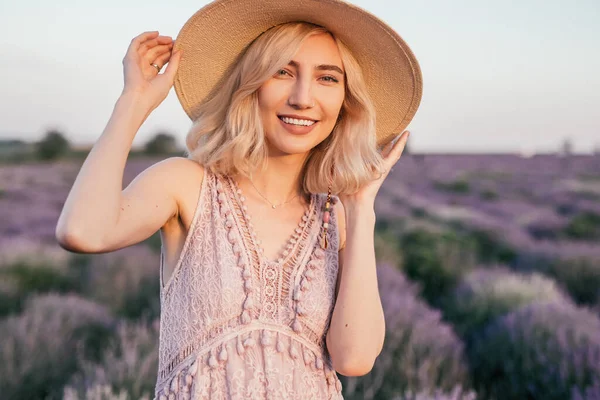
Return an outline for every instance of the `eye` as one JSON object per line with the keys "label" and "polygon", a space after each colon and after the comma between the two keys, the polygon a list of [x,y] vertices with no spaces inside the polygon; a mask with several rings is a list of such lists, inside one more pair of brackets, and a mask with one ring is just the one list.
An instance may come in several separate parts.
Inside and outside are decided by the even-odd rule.
{"label": "eye", "polygon": [[276,76],[280,76],[291,75],[288,71],[284,69],[281,69],[277,71]]}
{"label": "eye", "polygon": [[338,83],[339,81],[339,80],[332,76],[326,76],[322,77],[322,79],[328,82]]}

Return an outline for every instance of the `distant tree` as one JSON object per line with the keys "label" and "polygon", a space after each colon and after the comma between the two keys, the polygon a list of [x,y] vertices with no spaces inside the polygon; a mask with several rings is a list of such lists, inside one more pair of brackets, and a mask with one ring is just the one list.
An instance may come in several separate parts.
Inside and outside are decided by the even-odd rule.
{"label": "distant tree", "polygon": [[69,151],[70,145],[68,141],[60,131],[52,129],[48,131],[42,140],[36,143],[36,152],[39,159],[46,160],[54,160],[59,158]]}
{"label": "distant tree", "polygon": [[566,172],[571,172],[573,162],[572,158],[573,146],[571,138],[565,138],[563,142],[561,150],[558,156],[563,159],[560,161],[561,169]]}
{"label": "distant tree", "polygon": [[561,155],[567,157],[571,155],[572,155],[573,147],[573,146],[572,142],[570,138],[566,138],[563,142],[561,150]]}
{"label": "distant tree", "polygon": [[168,154],[177,151],[176,139],[174,135],[164,132],[159,132],[145,144],[144,148],[144,152],[148,154],[156,155],[163,154]]}

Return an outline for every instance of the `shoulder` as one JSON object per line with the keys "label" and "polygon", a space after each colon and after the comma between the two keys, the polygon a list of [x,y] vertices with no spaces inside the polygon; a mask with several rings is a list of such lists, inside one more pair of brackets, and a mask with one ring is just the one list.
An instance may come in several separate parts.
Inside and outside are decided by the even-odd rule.
{"label": "shoulder", "polygon": [[339,234],[339,250],[343,249],[345,245],[346,235],[346,229],[345,210],[342,203],[340,199],[336,195],[336,199],[334,203],[334,208],[337,219],[337,227]]}
{"label": "shoulder", "polygon": [[179,156],[174,157],[170,157],[160,161],[156,165],[166,170],[169,170],[173,172],[188,173],[194,173],[203,172],[204,168],[201,164],[194,160]]}
{"label": "shoulder", "polygon": [[198,199],[198,189],[204,178],[205,173],[205,169],[201,164],[194,160],[183,157],[169,157],[157,163],[153,166],[163,177],[162,182],[168,185],[175,198],[178,205],[178,209],[181,211],[182,205],[194,204]]}
{"label": "shoulder", "polygon": [[173,182],[181,179],[198,181],[198,178],[202,179],[204,175],[204,167],[196,161],[194,160],[183,157],[169,157],[155,164],[155,167],[161,170],[166,176],[170,177]]}
{"label": "shoulder", "polygon": [[198,183],[201,183],[204,176],[204,167],[196,161],[194,160],[183,157],[169,157],[153,165],[153,167],[163,178],[163,182],[175,188],[189,188],[189,184],[193,186]]}

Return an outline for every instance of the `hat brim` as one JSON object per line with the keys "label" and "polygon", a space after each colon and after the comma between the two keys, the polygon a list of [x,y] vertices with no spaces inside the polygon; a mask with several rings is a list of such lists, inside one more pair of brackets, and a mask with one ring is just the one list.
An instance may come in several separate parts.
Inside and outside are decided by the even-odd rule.
{"label": "hat brim", "polygon": [[219,87],[227,71],[231,70],[238,57],[255,38],[272,27],[287,22],[304,21],[325,27],[346,45],[360,64],[370,95],[376,110],[377,143],[384,146],[406,128],[416,112],[422,96],[422,75],[416,57],[400,36],[385,23],[365,10],[339,0],[217,0],[200,9],[185,24],[176,38],[174,50],[183,49],[183,54],[174,83],[176,93],[183,108],[193,121],[197,118],[198,107]]}

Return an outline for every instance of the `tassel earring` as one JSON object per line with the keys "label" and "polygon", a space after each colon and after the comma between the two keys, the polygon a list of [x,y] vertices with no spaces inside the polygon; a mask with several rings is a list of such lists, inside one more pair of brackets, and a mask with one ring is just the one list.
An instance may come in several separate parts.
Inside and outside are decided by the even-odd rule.
{"label": "tassel earring", "polygon": [[324,249],[328,249],[327,229],[328,230],[331,213],[331,203],[332,205],[331,197],[331,193],[332,187],[331,182],[328,189],[327,199],[324,206],[323,221],[323,236],[321,245]]}

